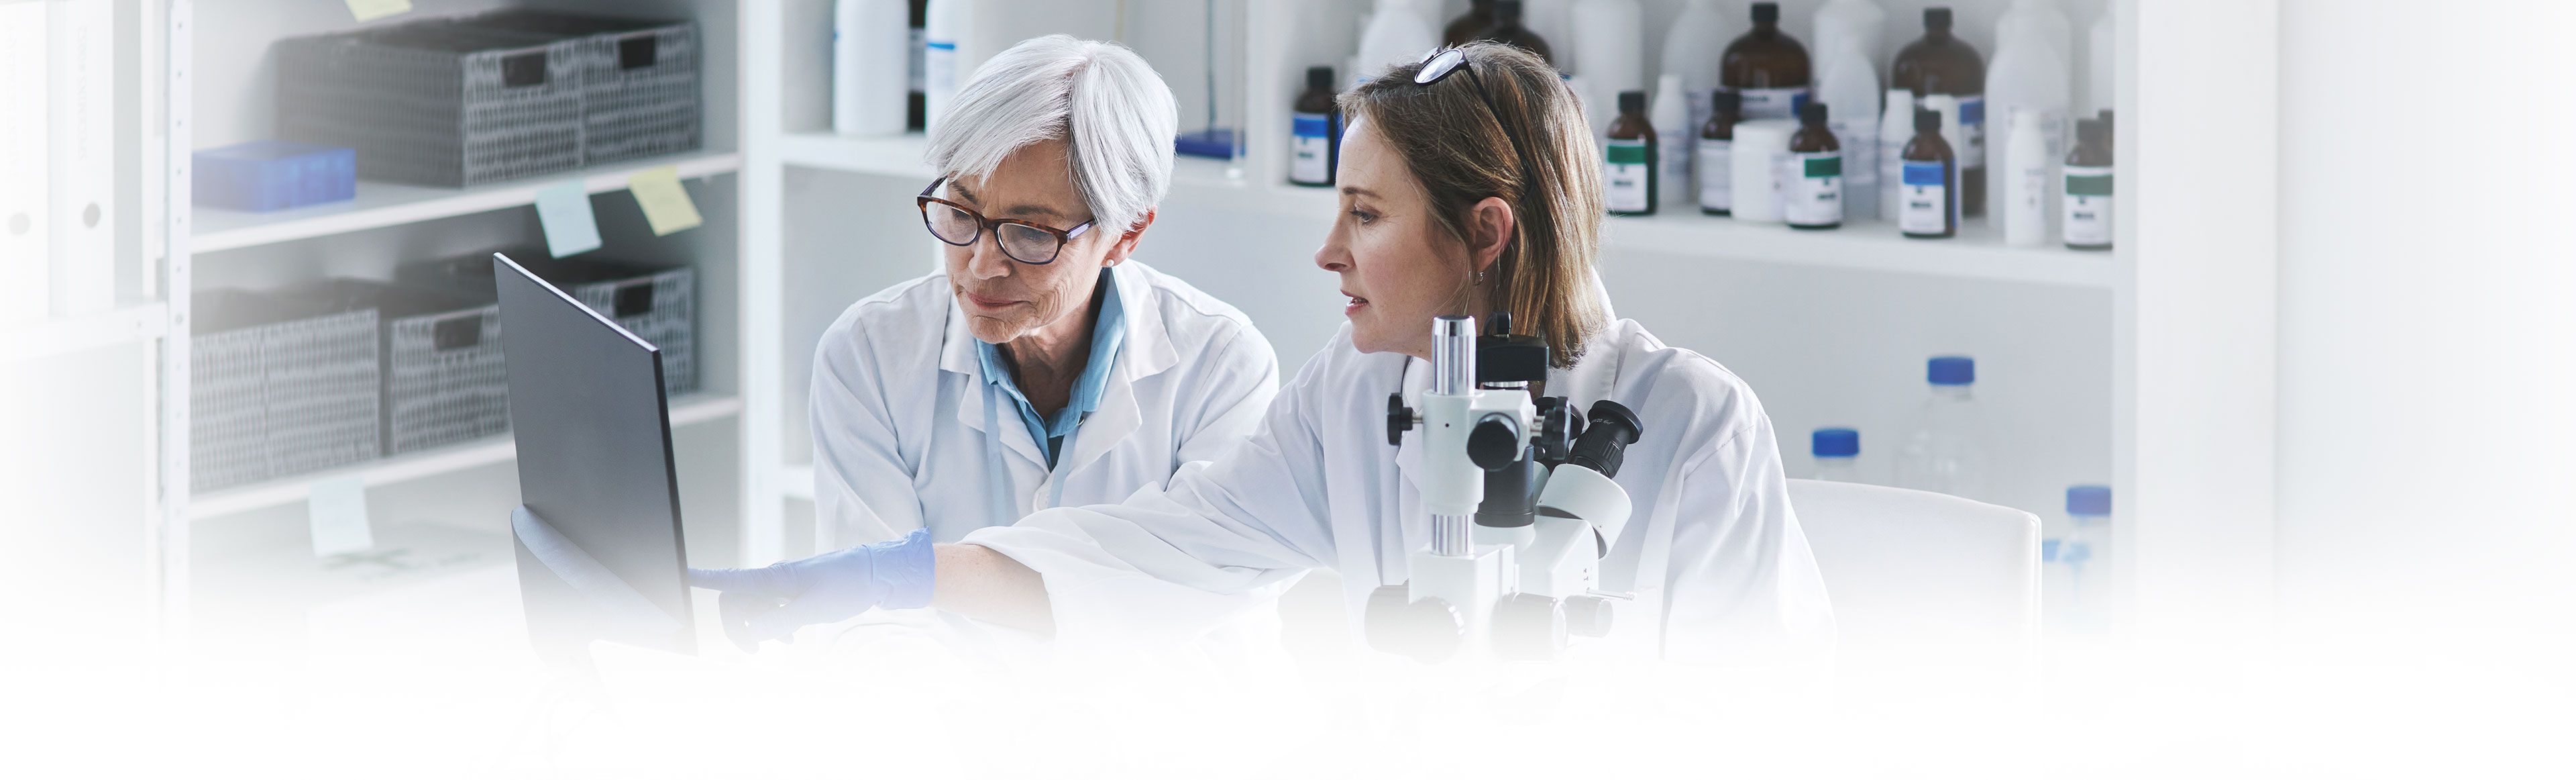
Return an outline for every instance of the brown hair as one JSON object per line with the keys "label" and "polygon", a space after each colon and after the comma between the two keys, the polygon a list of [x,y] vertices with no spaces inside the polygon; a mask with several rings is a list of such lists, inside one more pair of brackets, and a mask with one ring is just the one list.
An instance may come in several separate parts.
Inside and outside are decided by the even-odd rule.
{"label": "brown hair", "polygon": [[1555,69],[1537,56],[1506,44],[1479,42],[1461,47],[1478,83],[1491,98],[1491,111],[1466,73],[1456,73],[1428,87],[1413,83],[1420,64],[1401,66],[1341,96],[1343,112],[1373,127],[1405,163],[1426,194],[1438,225],[1463,243],[1469,241],[1467,218],[1473,205],[1488,197],[1500,197],[1514,213],[1514,233],[1493,266],[1497,310],[1511,314],[1513,332],[1539,336],[1549,344],[1553,366],[1567,369],[1584,353],[1587,340],[1606,323],[1595,285],[1603,204],[1597,147],[1575,96]]}

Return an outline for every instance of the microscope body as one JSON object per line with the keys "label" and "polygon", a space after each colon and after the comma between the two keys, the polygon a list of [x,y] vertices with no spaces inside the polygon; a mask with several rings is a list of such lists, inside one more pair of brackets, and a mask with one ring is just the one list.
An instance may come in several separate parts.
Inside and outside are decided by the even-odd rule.
{"label": "microscope body", "polygon": [[1429,663],[1460,655],[1491,655],[1511,660],[1554,660],[1572,635],[1601,636],[1609,629],[1611,595],[1597,592],[1599,563],[1630,514],[1629,498],[1613,481],[1622,448],[1636,439],[1638,424],[1632,412],[1608,400],[1596,404],[1588,425],[1559,398],[1532,398],[1530,385],[1545,380],[1546,348],[1534,338],[1503,335],[1507,322],[1479,344],[1472,317],[1442,317],[1435,321],[1433,380],[1410,409],[1400,394],[1390,400],[1389,441],[1399,446],[1402,432],[1419,426],[1423,459],[1416,483],[1422,509],[1432,520],[1431,544],[1409,556],[1409,581],[1379,588],[1367,604],[1366,629],[1371,645]]}

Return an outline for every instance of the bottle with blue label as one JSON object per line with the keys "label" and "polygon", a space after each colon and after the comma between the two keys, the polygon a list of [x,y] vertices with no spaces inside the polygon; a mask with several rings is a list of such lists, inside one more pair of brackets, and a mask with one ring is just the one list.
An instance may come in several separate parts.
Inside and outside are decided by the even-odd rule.
{"label": "bottle with blue label", "polygon": [[1836,427],[1816,429],[1811,436],[1811,450],[1816,466],[1815,479],[1829,481],[1858,483],[1862,481],[1858,475],[1857,460],[1860,450],[1860,438],[1856,429]]}
{"label": "bottle with blue label", "polygon": [[1339,116],[1335,101],[1333,70],[1327,66],[1316,66],[1307,69],[1307,89],[1297,99],[1292,112],[1292,144],[1289,177],[1291,183],[1303,186],[1329,187],[1335,184],[1339,134]]}
{"label": "bottle with blue label", "polygon": [[[1914,91],[1919,105],[1944,112],[1944,131],[1959,170],[1960,196],[1965,216],[1974,216],[1983,212],[1986,162],[1984,91],[1986,76],[1983,59],[1971,45],[1953,34],[1953,10],[1944,6],[1932,6],[1923,10],[1924,35],[1901,49],[1894,60],[1889,87]],[[1932,96],[1945,97],[1937,104],[1923,99]]]}
{"label": "bottle with blue label", "polygon": [[2064,572],[2057,580],[2064,586],[2062,615],[2065,627],[2080,632],[2101,631],[2109,626],[2111,491],[2107,486],[2080,485],[2067,488],[2064,507],[2070,522],[2066,535],[2059,540],[2054,563]]}
{"label": "bottle with blue label", "polygon": [[1951,149],[1940,133],[1942,115],[1935,111],[1919,108],[1915,112],[1915,134],[1900,153],[1899,205],[1898,222],[1902,234],[1910,238],[1950,238],[1956,235],[1961,212],[1957,165]]}

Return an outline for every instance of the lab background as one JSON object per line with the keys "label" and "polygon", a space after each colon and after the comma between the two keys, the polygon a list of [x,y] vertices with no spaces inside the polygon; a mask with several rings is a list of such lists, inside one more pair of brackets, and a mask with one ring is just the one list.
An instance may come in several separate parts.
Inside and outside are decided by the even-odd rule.
{"label": "lab background", "polygon": [[[2576,271],[2569,270],[2576,99],[2548,86],[2576,71],[2562,37],[2576,17],[2557,3],[2057,0],[2072,25],[2072,108],[2117,112],[2117,228],[2112,252],[2006,246],[1991,210],[1948,240],[1907,240],[1884,217],[1817,232],[1710,216],[1669,201],[1657,216],[1607,219],[1603,274],[1619,314],[1728,366],[1761,394],[1791,477],[1814,476],[1810,430],[1857,428],[1860,480],[1890,485],[1904,440],[1923,422],[1927,357],[1973,356],[1989,502],[2038,515],[2046,539],[2067,535],[2066,488],[2104,484],[2114,495],[2098,614],[2069,616],[2063,580],[2044,566],[2038,706],[2087,725],[2029,737],[2118,765],[2523,769],[2554,720],[2524,696],[2570,693],[2564,666],[2576,422]],[[107,744],[88,724],[132,701],[178,701],[148,731],[188,745],[298,742],[248,724],[306,724],[355,685],[392,726],[363,736],[320,727],[311,758],[505,730],[539,672],[528,668],[507,521],[519,491],[506,432],[203,489],[191,384],[213,380],[190,343],[201,299],[335,278],[394,280],[403,264],[548,243],[539,205],[573,194],[594,212],[601,256],[690,272],[695,387],[669,400],[687,548],[695,566],[757,565],[817,552],[805,397],[815,340],[848,303],[937,266],[910,199],[931,179],[919,131],[879,138],[833,132],[832,2],[411,2],[409,13],[357,22],[351,2],[87,0],[0,5],[104,8],[88,38],[108,50],[85,109],[113,131],[74,201],[48,179],[55,212],[95,203],[97,219],[48,221],[56,259],[75,241],[110,291],[87,300],[12,297],[0,337],[0,535],[11,591],[32,602],[6,675],[65,702],[76,745]],[[259,213],[191,203],[194,152],[278,137],[280,40],[515,6],[693,20],[702,117],[694,147],[459,188],[366,181],[337,204]],[[984,2],[959,47],[961,63],[1046,32],[1125,42],[1156,66],[1177,95],[1184,134],[1213,126],[1238,132],[1229,157],[1187,157],[1137,257],[1243,309],[1293,372],[1339,325],[1334,279],[1310,261],[1335,212],[1331,191],[1288,184],[1290,106],[1316,64],[1347,80],[1369,0]],[[1357,642],[1329,571],[1282,600],[1293,654],[1324,654]],[[664,235],[638,206],[633,175],[669,169],[704,223]],[[1685,0],[1642,0],[1634,59],[1649,91]],[[1954,1],[1958,36],[1989,58],[2006,0]],[[1885,36],[1868,47],[1881,72],[1931,3],[1883,0]],[[473,691],[384,671],[424,659],[479,671]],[[1812,45],[1818,0],[1781,2],[1781,29]],[[1718,0],[1729,36],[1746,31],[1746,2]],[[2093,25],[2107,18],[2113,50],[2097,60]],[[239,703],[240,722],[209,717],[211,700]],[[1445,23],[1468,3],[1418,1]],[[2373,745],[2355,735],[2395,733],[2422,740]],[[2021,766],[1980,752],[1958,766]]]}

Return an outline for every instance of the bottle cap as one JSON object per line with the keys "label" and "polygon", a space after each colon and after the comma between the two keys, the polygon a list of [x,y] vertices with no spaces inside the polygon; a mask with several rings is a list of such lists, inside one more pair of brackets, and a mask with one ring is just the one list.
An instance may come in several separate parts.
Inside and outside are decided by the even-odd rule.
{"label": "bottle cap", "polygon": [[1646,92],[1635,90],[1619,92],[1618,99],[1618,108],[1623,113],[1641,113],[1646,110],[1647,102]]}
{"label": "bottle cap", "polygon": [[2067,488],[2065,507],[2067,514],[2077,516],[2106,516],[2111,514],[2111,491],[2109,487],[2097,485],[2078,485]]}
{"label": "bottle cap", "polygon": [[1940,112],[1929,109],[1918,108],[1915,112],[1914,119],[1914,127],[1918,133],[1936,133],[1941,129],[1942,119]]}
{"label": "bottle cap", "polygon": [[1936,31],[1947,31],[1952,27],[1953,23],[1952,9],[1946,6],[1935,6],[1925,8],[1923,12],[1923,21],[1927,30]]}
{"label": "bottle cap", "polygon": [[1741,109],[1741,93],[1728,89],[1721,88],[1713,92],[1712,103],[1715,112],[1725,114],[1738,113]]}
{"label": "bottle cap", "polygon": [[1821,428],[1814,431],[1811,436],[1811,452],[1815,457],[1851,457],[1859,454],[1859,433],[1853,428]]}
{"label": "bottle cap", "polygon": [[1312,66],[1307,70],[1306,75],[1307,88],[1311,90],[1332,91],[1334,82],[1333,69],[1329,66]]}
{"label": "bottle cap", "polygon": [[1524,13],[1524,5],[1523,0],[1495,0],[1492,4],[1491,16],[1499,26],[1519,23]]}
{"label": "bottle cap", "polygon": [[1942,386],[1963,386],[1972,385],[1975,380],[1975,365],[1972,357],[1962,356],[1938,356],[1930,359],[1927,364],[1927,379],[1930,384]]}
{"label": "bottle cap", "polygon": [[1769,25],[1777,23],[1779,16],[1779,8],[1777,2],[1756,2],[1751,5],[1751,19],[1757,25]]}
{"label": "bottle cap", "polygon": [[2104,120],[2094,119],[2080,119],[2077,124],[2077,134],[2079,142],[2086,145],[2101,145],[2108,140],[2110,127]]}
{"label": "bottle cap", "polygon": [[1822,126],[1828,124],[1828,109],[1825,103],[1811,101],[1801,105],[1798,111],[1800,122],[1806,126]]}

